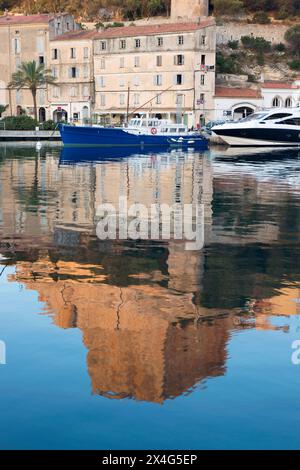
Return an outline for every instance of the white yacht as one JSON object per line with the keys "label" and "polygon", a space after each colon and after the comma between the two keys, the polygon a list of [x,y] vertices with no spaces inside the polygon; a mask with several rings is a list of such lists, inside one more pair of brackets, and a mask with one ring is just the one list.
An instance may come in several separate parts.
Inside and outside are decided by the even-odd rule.
{"label": "white yacht", "polygon": [[238,147],[245,146],[300,146],[300,107],[295,108],[279,108],[257,112],[245,118],[235,122],[230,122],[212,127],[212,132],[217,135],[229,145]]}

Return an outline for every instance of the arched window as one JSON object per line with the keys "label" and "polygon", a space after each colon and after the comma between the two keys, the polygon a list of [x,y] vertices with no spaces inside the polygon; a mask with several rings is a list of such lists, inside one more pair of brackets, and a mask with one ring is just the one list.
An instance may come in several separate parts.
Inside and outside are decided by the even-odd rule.
{"label": "arched window", "polygon": [[281,105],[281,99],[279,97],[275,97],[272,102],[272,106],[275,107],[280,107]]}
{"label": "arched window", "polygon": [[288,97],[285,102],[285,106],[288,107],[292,107],[292,99],[289,97]]}

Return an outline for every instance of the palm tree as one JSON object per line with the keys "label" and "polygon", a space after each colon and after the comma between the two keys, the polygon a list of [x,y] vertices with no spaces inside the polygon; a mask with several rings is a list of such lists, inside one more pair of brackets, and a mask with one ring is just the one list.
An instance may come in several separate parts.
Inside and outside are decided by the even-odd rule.
{"label": "palm tree", "polygon": [[11,82],[9,83],[8,88],[20,90],[21,89],[29,89],[32,95],[34,108],[34,116],[37,121],[37,106],[36,99],[37,89],[46,84],[51,84],[55,85],[56,78],[51,74],[51,70],[45,68],[44,64],[37,65],[36,61],[30,61],[28,62],[22,62],[18,68],[17,72],[13,73]]}
{"label": "palm tree", "polygon": [[2,113],[5,112],[8,107],[8,105],[4,105],[0,104],[0,118],[2,117]]}

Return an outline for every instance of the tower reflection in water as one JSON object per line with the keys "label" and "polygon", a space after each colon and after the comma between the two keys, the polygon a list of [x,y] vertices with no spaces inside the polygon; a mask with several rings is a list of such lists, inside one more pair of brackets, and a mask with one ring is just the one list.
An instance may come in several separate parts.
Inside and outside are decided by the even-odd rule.
{"label": "tower reflection in water", "polygon": [[[272,249],[285,236],[283,214],[275,214],[268,225],[268,216],[260,213],[248,221],[242,232],[237,221],[246,211],[239,195],[247,190],[247,204],[263,209],[266,202],[264,194],[257,191],[259,183],[255,177],[236,175],[224,181],[221,175],[213,179],[213,167],[209,156],[177,152],[139,156],[95,163],[66,164],[52,150],[37,158],[28,149],[28,155],[22,158],[8,154],[1,164],[1,239],[2,253],[11,258],[11,263],[16,265],[16,272],[10,279],[38,292],[47,312],[59,328],[80,328],[87,351],[87,365],[94,393],[116,398],[130,397],[158,403],[186,392],[207,378],[226,373],[227,345],[232,331],[250,327],[274,328],[268,317],[283,311],[276,306],[285,303],[290,314],[299,312],[296,304],[291,301],[297,294],[297,288],[283,283],[283,273],[289,272],[293,281],[297,280],[296,259],[279,257],[275,270],[271,271]],[[96,213],[99,204],[108,202],[117,206],[119,196],[125,196],[129,205],[137,201],[149,207],[153,203],[203,203],[205,208],[205,248],[201,252],[185,250],[185,241],[108,241],[99,241],[95,235]],[[262,248],[256,244],[259,238],[268,250],[264,272],[258,267]],[[286,188],[286,210],[293,198],[293,192]],[[276,181],[268,184],[272,190],[276,189]],[[228,205],[220,208],[219,198]],[[260,288],[263,277],[265,287]]]}

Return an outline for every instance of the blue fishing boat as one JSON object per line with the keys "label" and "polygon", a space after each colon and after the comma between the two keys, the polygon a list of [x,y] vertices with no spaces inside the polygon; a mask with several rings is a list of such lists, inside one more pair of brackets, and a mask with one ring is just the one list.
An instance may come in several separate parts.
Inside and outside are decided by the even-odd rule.
{"label": "blue fishing boat", "polygon": [[168,120],[157,119],[153,118],[135,118],[130,120],[127,127],[78,126],[63,124],[59,126],[61,137],[64,144],[68,146],[109,147],[136,147],[142,149],[146,147],[162,147],[167,148],[171,147],[178,148],[195,148],[204,150],[208,148],[208,140],[199,132],[189,131],[185,125],[181,124],[175,124]]}

